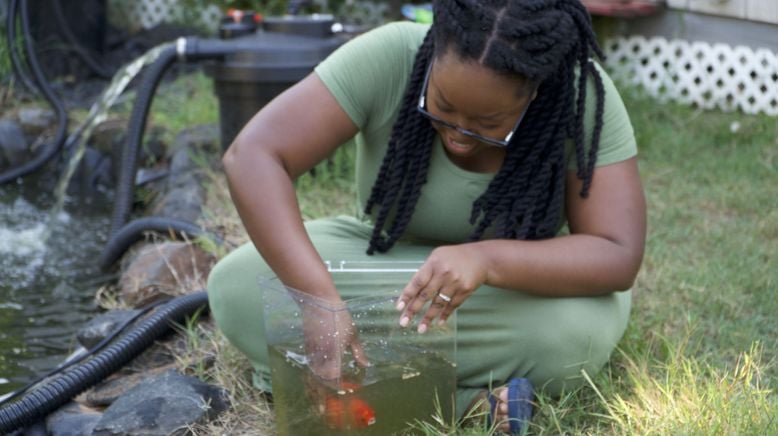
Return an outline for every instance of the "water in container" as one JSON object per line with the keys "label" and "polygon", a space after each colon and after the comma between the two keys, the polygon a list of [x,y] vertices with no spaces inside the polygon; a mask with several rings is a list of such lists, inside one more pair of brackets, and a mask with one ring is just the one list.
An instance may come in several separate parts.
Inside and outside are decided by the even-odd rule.
{"label": "water in container", "polygon": [[[454,314],[443,326],[434,325],[422,335],[413,328],[399,327],[399,313],[395,308],[397,298],[420,264],[415,262],[339,262],[328,266],[344,303],[336,304],[285,286],[276,279],[260,279],[263,290],[266,334],[269,352],[277,432],[281,435],[320,434],[386,435],[405,432],[417,422],[432,422],[434,416],[450,423],[454,416],[456,383],[455,346],[456,322]],[[347,344],[356,343],[356,349]]]}

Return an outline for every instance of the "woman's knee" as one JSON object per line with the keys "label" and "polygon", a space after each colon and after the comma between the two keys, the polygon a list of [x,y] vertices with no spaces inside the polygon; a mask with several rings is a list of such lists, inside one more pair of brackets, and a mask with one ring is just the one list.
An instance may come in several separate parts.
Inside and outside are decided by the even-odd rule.
{"label": "woman's knee", "polygon": [[264,324],[262,294],[257,280],[263,269],[261,259],[252,247],[241,247],[217,263],[209,275],[207,289],[211,314],[222,333],[235,346],[255,362],[264,360],[266,356],[264,337]]}
{"label": "woman's knee", "polygon": [[581,385],[585,380],[584,373],[591,376],[600,371],[609,359],[621,335],[621,330],[617,333],[606,330],[590,325],[584,325],[573,320],[573,322],[560,321],[553,331],[549,331],[537,339],[533,355],[528,357],[532,360],[531,369],[527,375],[536,384],[538,388],[551,395],[557,395],[564,390],[568,390]]}

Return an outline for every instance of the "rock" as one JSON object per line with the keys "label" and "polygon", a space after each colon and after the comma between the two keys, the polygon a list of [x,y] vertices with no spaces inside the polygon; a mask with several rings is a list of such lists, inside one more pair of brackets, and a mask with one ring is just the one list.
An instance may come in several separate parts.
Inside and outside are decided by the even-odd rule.
{"label": "rock", "polygon": [[88,408],[71,401],[54,412],[48,415],[46,419],[46,426],[47,430],[51,436],[73,436],[90,435],[97,422],[101,419],[102,414],[93,409]]}
{"label": "rock", "polygon": [[153,215],[177,219],[192,223],[196,222],[200,218],[202,211],[202,206],[205,200],[205,195],[204,190],[199,182],[194,182],[188,185],[175,188],[165,192],[165,193],[153,209]]}
{"label": "rock", "polygon": [[178,153],[182,149],[192,152],[202,151],[219,152],[219,130],[217,124],[204,124],[182,130],[175,138],[169,149],[168,157],[172,159],[174,154]]}
{"label": "rock", "polygon": [[152,376],[160,374],[167,370],[171,369],[173,364],[171,363],[154,368],[149,368],[142,371],[129,374],[116,374],[112,376],[88,391],[81,397],[86,405],[93,407],[104,407],[109,406],[114,402],[122,395],[133,388],[142,381]]}
{"label": "rock", "polygon": [[169,175],[169,169],[162,167],[156,168],[139,168],[136,174],[135,182],[134,182],[136,186],[140,186],[152,183],[167,178]]}
{"label": "rock", "polygon": [[24,133],[19,125],[15,122],[9,119],[0,119],[0,166],[8,168],[16,166],[28,160],[29,158],[29,152]]}
{"label": "rock", "polygon": [[166,152],[168,147],[164,139],[166,130],[162,127],[158,126],[152,126],[147,129],[142,141],[139,158],[141,162],[145,162],[152,165],[156,164],[165,158]]}
{"label": "rock", "polygon": [[[100,187],[106,188],[115,186],[115,174],[112,167],[111,159],[106,155],[94,148],[90,147],[86,147],[68,188],[70,193],[74,192],[88,195],[99,191]],[[72,157],[68,155],[68,160]]]}
{"label": "rock", "polygon": [[197,170],[197,165],[191,160],[191,154],[194,150],[188,148],[188,147],[178,146],[172,153],[170,157],[170,170],[171,176],[168,180],[169,185],[173,187],[180,186],[181,184],[191,180],[192,173]]}
{"label": "rock", "polygon": [[166,242],[157,244],[149,244],[141,248],[137,255],[131,262],[122,275],[119,281],[121,298],[128,304],[135,307],[154,301],[165,296],[172,296],[180,293],[177,289],[205,280],[215,262],[215,258],[195,245],[183,242]]}
{"label": "rock", "polygon": [[224,389],[207,384],[193,377],[183,376],[172,369],[162,374],[142,381],[116,400],[105,412],[94,428],[92,435],[97,436],[128,435],[180,435],[187,434],[186,427],[189,425],[207,422],[229,407],[227,394]]}
{"label": "rock", "polygon": [[165,192],[155,204],[152,210],[154,215],[174,218],[189,222],[195,222],[200,218],[205,198],[205,194],[202,184],[202,178],[198,167],[191,157],[193,153],[204,149],[215,150],[218,145],[218,130],[215,125],[201,125],[183,131],[177,136],[172,145],[168,155],[170,162],[170,171],[165,188]]}
{"label": "rock", "polygon": [[118,326],[138,313],[138,310],[113,310],[99,315],[91,320],[77,331],[76,335],[78,342],[86,348],[90,349],[114,331]]}
{"label": "rock", "polygon": [[[115,150],[125,142],[127,133],[127,128],[129,121],[125,119],[110,119],[96,125],[89,139],[90,145],[104,153],[109,155],[114,156]],[[118,161],[119,156],[117,154],[114,159]]]}
{"label": "rock", "polygon": [[54,112],[48,109],[33,107],[21,108],[18,113],[19,122],[24,132],[29,135],[39,135],[53,125],[56,121],[56,116]]}

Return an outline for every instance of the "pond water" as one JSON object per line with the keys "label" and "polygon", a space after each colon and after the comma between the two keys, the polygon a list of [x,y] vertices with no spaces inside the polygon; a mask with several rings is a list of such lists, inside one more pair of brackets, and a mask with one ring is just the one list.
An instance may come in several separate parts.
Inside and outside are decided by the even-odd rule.
{"label": "pond water", "polygon": [[110,221],[110,205],[104,195],[95,192],[86,197],[73,195],[66,198],[63,211],[50,218],[54,202],[54,181],[47,182],[40,178],[25,178],[24,183],[0,186],[0,395],[17,389],[41,374],[57,366],[76,346],[74,332],[97,312],[94,296],[101,283],[108,279],[96,268],[96,259],[106,240]]}

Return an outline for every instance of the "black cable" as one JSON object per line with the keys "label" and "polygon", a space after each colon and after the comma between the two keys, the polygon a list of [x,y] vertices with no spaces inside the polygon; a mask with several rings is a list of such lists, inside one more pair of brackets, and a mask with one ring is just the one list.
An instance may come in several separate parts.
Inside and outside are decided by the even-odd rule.
{"label": "black cable", "polygon": [[221,238],[208,232],[196,225],[187,221],[164,217],[144,217],[130,222],[113,234],[110,237],[99,257],[99,265],[102,270],[110,268],[124,253],[133,243],[139,240],[143,237],[143,232],[150,231],[166,234],[173,232],[180,237],[184,237],[195,238],[200,236],[204,236],[212,240],[219,245],[223,244]]}
{"label": "black cable", "polygon": [[39,377],[1,399],[0,400],[0,407],[7,404],[51,376],[55,375],[93,355],[102,349],[136,320],[147,313],[154,308],[168,302],[171,298],[151,303],[139,310],[141,311],[126,320],[107,336],[84,353],[67,361],[45,374]]}
{"label": "black cable", "polygon": [[60,407],[78,394],[100,382],[141,353],[175,325],[181,323],[187,316],[204,307],[207,309],[208,299],[205,291],[200,291],[195,293],[177,297],[156,311],[137,326],[105,349],[94,355],[92,359],[58,376],[36,389],[29,392],[24,398],[0,408],[0,434],[6,434],[34,423]]}
{"label": "black cable", "polygon": [[[115,199],[109,235],[113,236],[126,224],[130,216],[134,198],[133,193],[138,163],[145,127],[155,91],[165,73],[181,54],[177,52],[177,47],[167,47],[159,56],[145,71],[138,87],[128,127],[127,139],[122,150],[119,165],[119,173],[117,177]],[[221,59],[227,54],[243,48],[241,41],[230,41],[193,38],[185,38],[183,58],[188,62],[193,62],[211,59]]]}
{"label": "black cable", "polygon": [[115,199],[110,232],[111,236],[118,232],[128,220],[132,209],[134,181],[137,171],[138,159],[147,118],[155,91],[165,71],[175,62],[177,54],[175,47],[168,47],[163,51],[155,62],[145,71],[141,82],[137,90],[136,97],[129,124],[126,142],[122,150],[119,166],[119,173],[117,177]]}
{"label": "black cable", "polygon": [[111,79],[113,75],[113,72],[101,65],[92,56],[81,44],[72,32],[71,28],[65,19],[60,0],[50,0],[56,22],[63,35],[67,41],[82,60],[92,71],[102,78]]}
{"label": "black cable", "polygon": [[30,93],[37,94],[38,90],[32,81],[25,72],[23,64],[16,49],[16,23],[18,4],[18,0],[10,0],[6,18],[6,43],[14,75]]}
{"label": "black cable", "polygon": [[11,169],[0,174],[0,185],[13,181],[38,169],[58,153],[65,141],[67,132],[67,114],[63,104],[50,87],[43,73],[35,53],[29,27],[29,13],[27,0],[20,0],[21,21],[27,60],[28,65],[33,73],[35,83],[46,99],[51,104],[55,111],[58,119],[58,125],[54,141],[43,146],[41,150],[33,159],[18,167]]}

